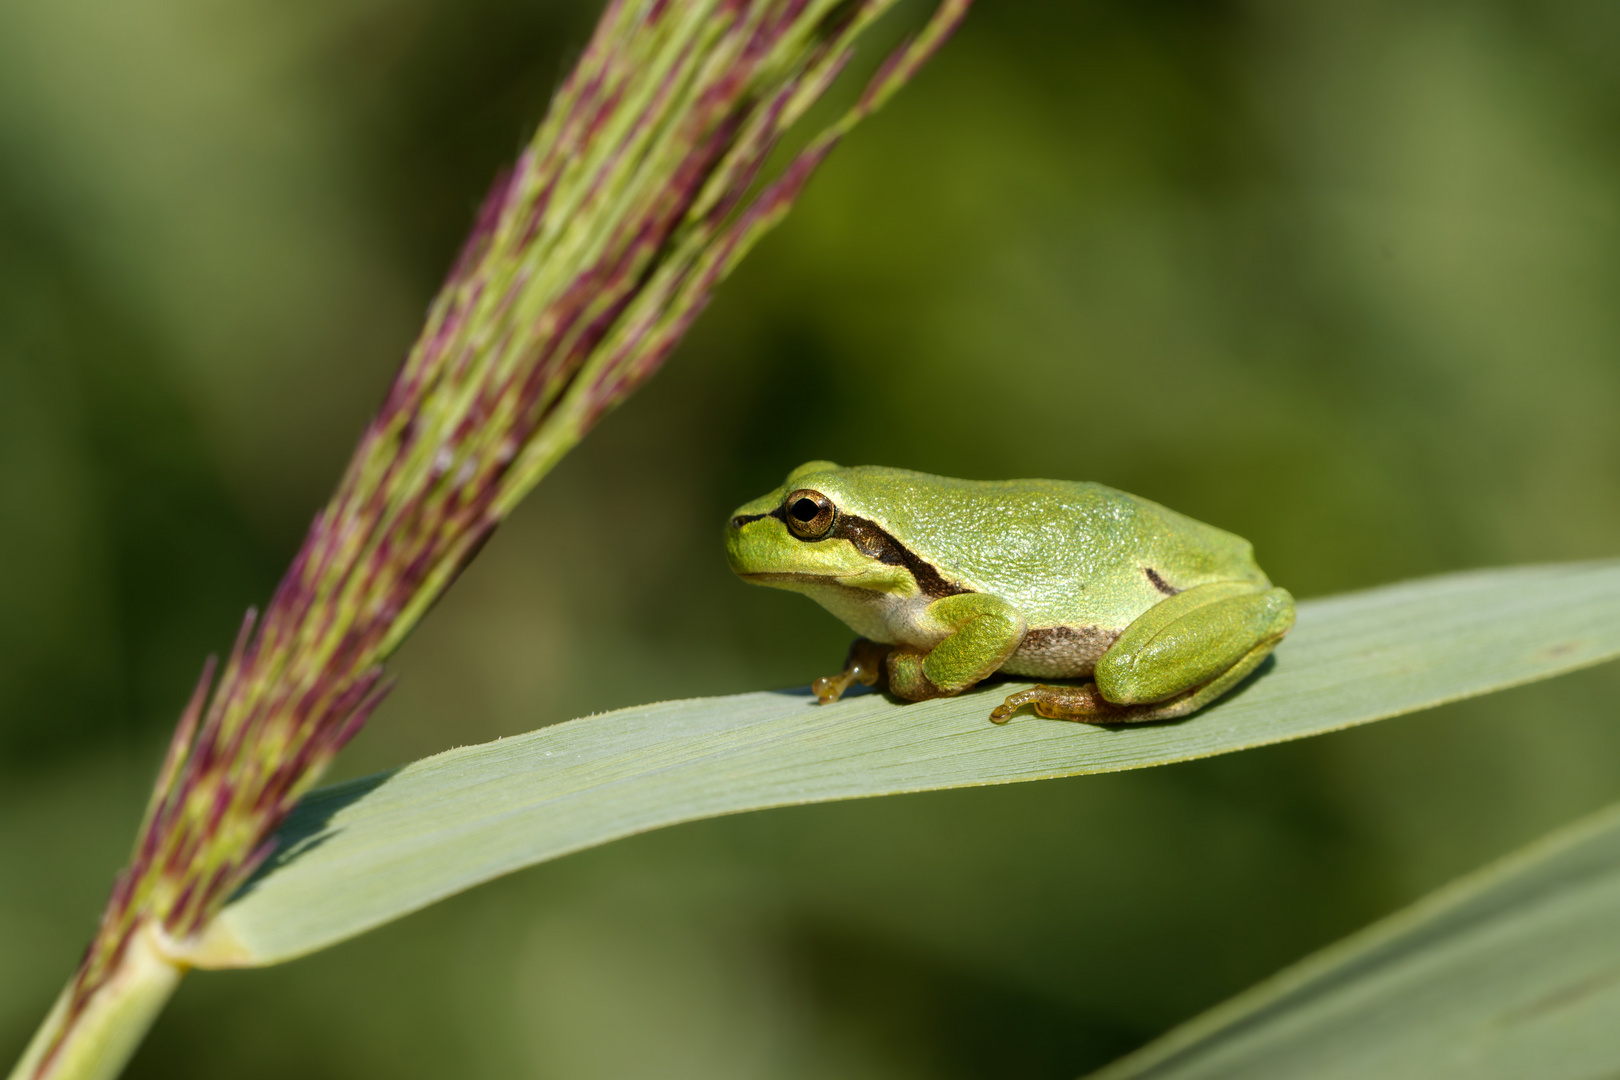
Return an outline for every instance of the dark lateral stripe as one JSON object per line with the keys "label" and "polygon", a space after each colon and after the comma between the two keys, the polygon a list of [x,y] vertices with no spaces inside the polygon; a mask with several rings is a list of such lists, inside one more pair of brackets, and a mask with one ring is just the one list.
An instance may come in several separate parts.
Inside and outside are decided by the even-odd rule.
{"label": "dark lateral stripe", "polygon": [[1180,590],[1170,585],[1152,568],[1143,568],[1146,576],[1154,587],[1162,593],[1168,596],[1176,595]]}
{"label": "dark lateral stripe", "polygon": [[922,592],[932,600],[973,591],[946,581],[933,566],[910,551],[884,530],[869,520],[853,515],[840,513],[834,528],[828,537],[848,540],[862,554],[886,564],[904,566],[911,574]]}

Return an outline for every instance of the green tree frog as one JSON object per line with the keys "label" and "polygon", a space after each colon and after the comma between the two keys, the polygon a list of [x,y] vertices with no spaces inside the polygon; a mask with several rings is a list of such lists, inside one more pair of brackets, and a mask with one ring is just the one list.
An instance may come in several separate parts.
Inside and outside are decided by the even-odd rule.
{"label": "green tree frog", "polygon": [[890,693],[907,700],[956,695],[998,671],[1014,676],[1088,680],[1069,686],[1040,685],[1012,694],[990,714],[998,724],[1026,704],[1042,717],[1097,723],[1152,721],[1184,716],[1223,695],[1257,667],[1291,628],[1295,615],[1293,598],[1260,571],[1248,541],[1147,500],[1094,483],[1046,480],[966,481],[883,467],[843,467],[815,460],[793,470],[779,488],[738,508],[725,530],[729,564],[746,581],[807,594],[859,634],[840,673],[815,680],[812,688],[822,703],[834,702],[853,684],[886,682]]}

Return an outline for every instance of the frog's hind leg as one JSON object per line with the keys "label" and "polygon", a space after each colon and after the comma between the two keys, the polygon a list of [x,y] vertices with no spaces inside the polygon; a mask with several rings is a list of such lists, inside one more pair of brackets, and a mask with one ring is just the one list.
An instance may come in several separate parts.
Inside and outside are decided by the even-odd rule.
{"label": "frog's hind leg", "polygon": [[1011,695],[989,715],[992,722],[1004,725],[1021,706],[1030,705],[1037,715],[1047,718],[1095,724],[1141,723],[1175,719],[1189,714],[1224,695],[1255,670],[1274,649],[1277,640],[1273,638],[1257,644],[1235,663],[1208,681],[1165,700],[1146,704],[1122,705],[1107,701],[1094,681],[1066,687],[1040,685]]}
{"label": "frog's hind leg", "polygon": [[1102,696],[1120,706],[1178,707],[1187,712],[1217,696],[1249,671],[1282,639],[1294,622],[1293,598],[1284,590],[1245,582],[1221,582],[1191,588],[1161,601],[1133,621],[1097,662],[1094,677]]}
{"label": "frog's hind leg", "polygon": [[1025,705],[1031,705],[1037,715],[1048,718],[1093,723],[1113,723],[1112,715],[1121,712],[1120,708],[1103,699],[1095,684],[1088,682],[1072,687],[1041,685],[1008,696],[1002,705],[997,706],[990,714],[991,722],[1004,725],[1017,710]]}
{"label": "frog's hind leg", "polygon": [[1102,725],[1145,722],[1170,719],[1192,711],[1220,694],[1225,688],[1213,689],[1204,697],[1202,688],[1167,702],[1144,706],[1124,706],[1113,703],[1104,698],[1095,683],[1090,681],[1072,686],[1039,685],[1010,695],[990,713],[991,722],[1005,725],[1019,708],[1029,704],[1037,715],[1044,718]]}

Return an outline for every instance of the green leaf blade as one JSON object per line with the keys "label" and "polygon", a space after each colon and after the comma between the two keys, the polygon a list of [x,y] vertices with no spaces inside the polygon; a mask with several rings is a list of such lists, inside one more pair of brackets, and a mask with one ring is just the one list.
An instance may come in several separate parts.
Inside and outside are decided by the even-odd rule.
{"label": "green leaf blade", "polygon": [[317,950],[502,874],[634,833],[706,817],[784,805],[1123,770],[1176,762],[1319,734],[1545,678],[1620,656],[1620,561],[1460,574],[1302,603],[1296,628],[1261,673],[1233,695],[1183,722],[1102,729],[1020,715],[1004,728],[987,723],[989,708],[1022,683],[996,684],[957,698],[902,705],[872,694],[821,707],[803,693],[762,693],[661,703],[575,720],[497,742],[452,750],[386,775],[313,793],[287,823],[275,863],[218,917],[194,960],[202,966],[270,964]]}
{"label": "green leaf blade", "polygon": [[1308,959],[1097,1073],[1089,1080],[1344,1080],[1372,1076],[1393,1080],[1465,1076],[1475,1080],[1560,1080],[1615,1075],[1620,1066],[1620,872],[1620,806],[1535,844]]}

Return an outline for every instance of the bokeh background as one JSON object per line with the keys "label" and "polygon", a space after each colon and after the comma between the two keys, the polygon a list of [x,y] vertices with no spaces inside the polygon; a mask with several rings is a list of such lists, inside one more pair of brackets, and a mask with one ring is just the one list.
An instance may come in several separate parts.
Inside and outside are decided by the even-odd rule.
{"label": "bokeh background", "polygon": [[[1273,578],[1305,597],[1464,568],[1615,555],[1620,539],[1620,7],[1608,0],[1292,0],[982,0],[957,41],[833,157],[786,225],[749,259],[665,370],[549,477],[394,662],[400,687],[339,766],[349,776],[594,711],[664,698],[801,684],[840,660],[847,632],[804,598],[739,585],[717,543],[726,513],[811,456],[983,478],[1032,475],[1102,480],[1249,536]],[[595,3],[552,0],[11,0],[0,7],[0,1057],[11,1062],[74,964],[128,843],[162,744],[206,653],[227,645],[243,607],[265,599],[388,381],[489,177],[519,149],[594,18]],[[191,977],[130,1069],[132,1078],[1065,1077],[1078,1075],[1332,940],[1620,794],[1620,673],[1612,667],[1331,737],[1140,773],[777,811],[653,833],[524,872],[319,955],[272,970]]]}

